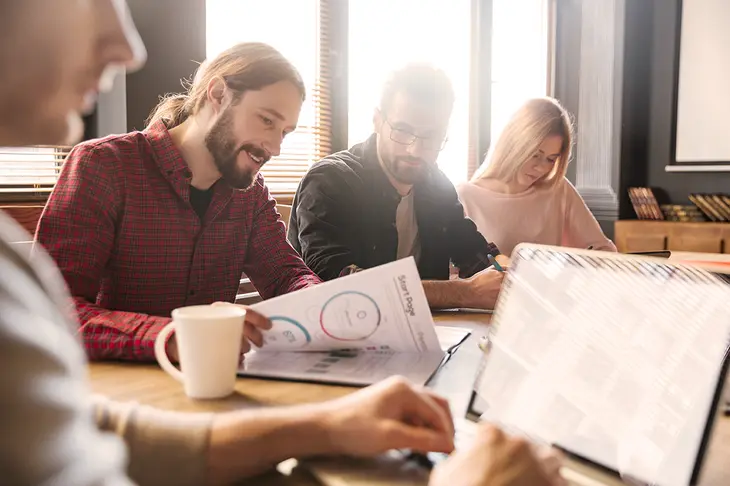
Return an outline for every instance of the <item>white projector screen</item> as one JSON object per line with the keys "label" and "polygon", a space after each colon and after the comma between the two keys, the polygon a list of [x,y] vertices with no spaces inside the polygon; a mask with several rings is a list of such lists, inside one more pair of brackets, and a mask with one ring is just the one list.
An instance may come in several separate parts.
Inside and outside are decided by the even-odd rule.
{"label": "white projector screen", "polygon": [[683,163],[730,162],[730,154],[730,86],[730,0],[682,0],[678,93],[676,139],[676,162]]}

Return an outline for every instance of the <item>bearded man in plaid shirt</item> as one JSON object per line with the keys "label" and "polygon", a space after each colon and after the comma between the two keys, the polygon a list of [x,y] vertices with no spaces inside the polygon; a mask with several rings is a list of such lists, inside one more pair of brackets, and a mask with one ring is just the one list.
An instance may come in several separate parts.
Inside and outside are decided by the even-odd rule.
{"label": "bearded man in plaid shirt", "polygon": [[[242,273],[246,274],[264,299],[301,289],[320,282],[285,239],[285,228],[259,170],[270,158],[278,155],[284,137],[295,129],[305,94],[303,81],[294,66],[272,47],[259,43],[243,43],[232,47],[200,67],[187,93],[165,97],[153,112],[145,130],[85,142],[73,148],[39,222],[37,239],[55,259],[70,289],[78,311],[85,348],[90,359],[154,360],[154,340],[176,307],[220,301],[234,302]],[[244,333],[248,340],[261,344],[260,328],[269,328],[269,320],[249,309]],[[177,351],[174,340],[168,342],[168,353],[175,359]]]}

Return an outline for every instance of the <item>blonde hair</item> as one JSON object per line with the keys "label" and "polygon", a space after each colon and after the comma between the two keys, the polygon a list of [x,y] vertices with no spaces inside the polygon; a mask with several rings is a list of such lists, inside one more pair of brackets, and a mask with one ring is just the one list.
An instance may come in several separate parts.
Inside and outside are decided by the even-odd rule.
{"label": "blonde hair", "polygon": [[548,137],[556,135],[562,137],[562,143],[560,155],[550,173],[536,184],[546,186],[555,185],[565,177],[571,153],[573,134],[573,127],[569,113],[553,98],[546,97],[529,100],[511,117],[481,167],[471,180],[491,178],[507,182],[514,180],[518,172],[539,149],[540,144]]}
{"label": "blonde hair", "polygon": [[196,114],[204,105],[207,98],[207,88],[211,80],[218,78],[237,94],[236,100],[247,90],[258,90],[281,81],[289,81],[301,91],[302,102],[305,98],[305,87],[299,72],[279,51],[264,43],[249,42],[238,44],[224,51],[211,60],[207,60],[198,67],[192,81],[182,80],[185,93],[164,95],[145,122],[149,126],[162,119],[170,129],[181,124],[190,116]]}

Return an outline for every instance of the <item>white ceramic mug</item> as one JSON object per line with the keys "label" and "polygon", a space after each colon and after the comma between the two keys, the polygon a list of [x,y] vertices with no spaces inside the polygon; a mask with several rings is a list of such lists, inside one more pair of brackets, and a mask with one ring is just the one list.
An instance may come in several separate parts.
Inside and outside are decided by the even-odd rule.
{"label": "white ceramic mug", "polygon": [[[241,342],[246,312],[243,308],[235,306],[221,306],[199,305],[175,309],[172,313],[172,322],[162,329],[155,341],[155,356],[162,369],[184,384],[185,394],[192,398],[200,399],[225,397],[233,392],[240,360]],[[165,345],[168,337],[174,330],[180,365],[180,370],[173,366],[166,353]]]}

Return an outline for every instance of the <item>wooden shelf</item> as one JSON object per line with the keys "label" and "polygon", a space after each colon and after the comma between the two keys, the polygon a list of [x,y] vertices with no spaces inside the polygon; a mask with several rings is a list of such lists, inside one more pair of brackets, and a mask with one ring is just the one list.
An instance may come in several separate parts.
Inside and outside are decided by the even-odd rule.
{"label": "wooden shelf", "polygon": [[639,220],[620,220],[615,222],[615,230],[614,235],[617,248],[621,252],[649,251],[664,250],[710,253],[730,253],[730,223],[653,221]]}

